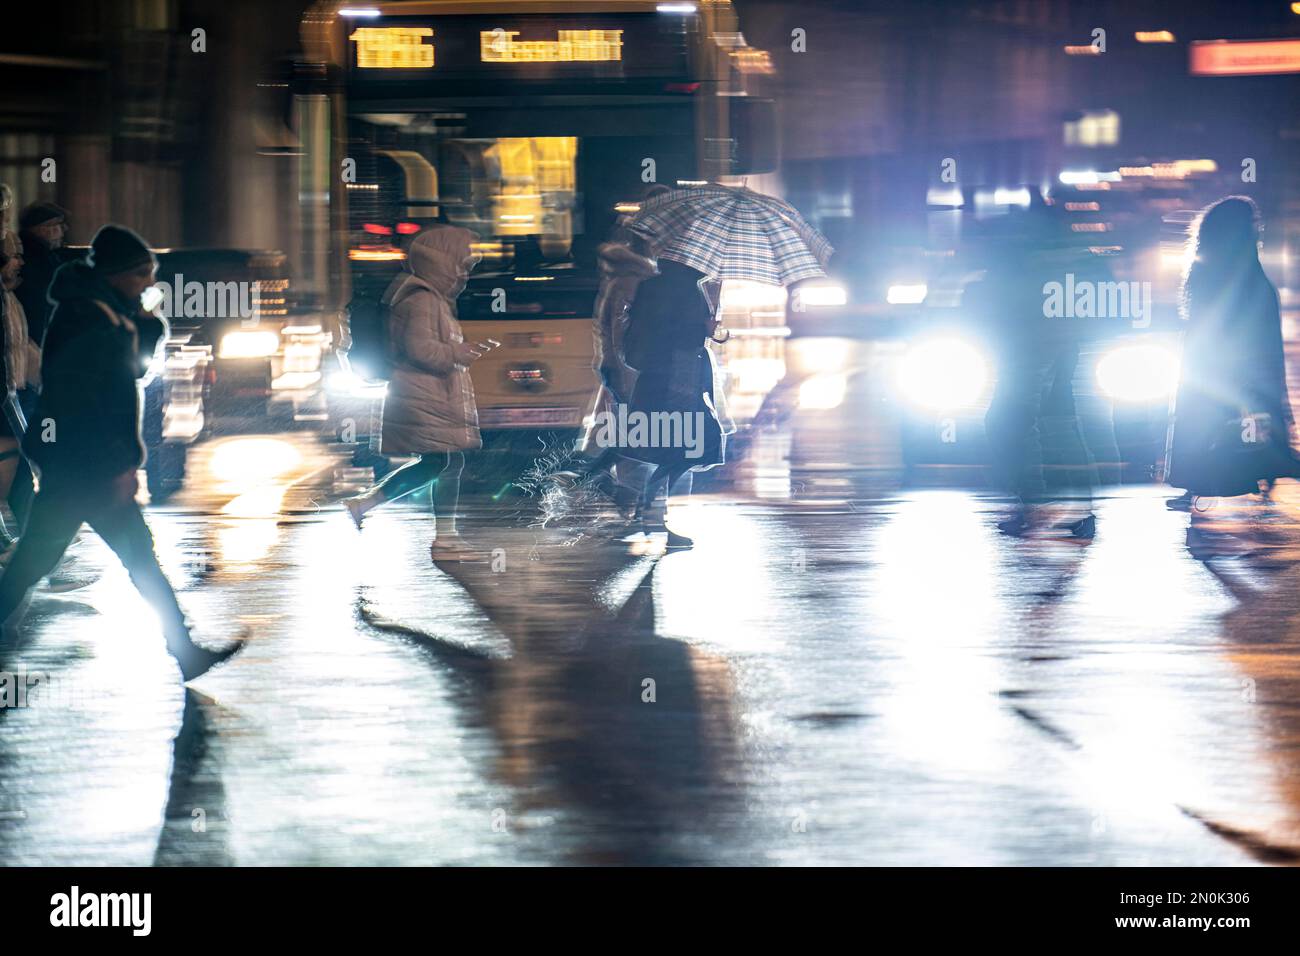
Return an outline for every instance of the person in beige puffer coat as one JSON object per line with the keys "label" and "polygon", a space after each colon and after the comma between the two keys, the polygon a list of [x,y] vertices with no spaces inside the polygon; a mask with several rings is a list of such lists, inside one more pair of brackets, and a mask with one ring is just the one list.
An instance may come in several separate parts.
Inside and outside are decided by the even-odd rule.
{"label": "person in beige puffer coat", "polygon": [[368,510],[433,483],[436,536],[432,551],[434,559],[453,558],[464,552],[455,525],[465,451],[482,447],[476,404],[468,368],[483,352],[465,342],[455,311],[456,300],[479,257],[471,251],[475,233],[456,226],[436,225],[417,235],[408,248],[405,271],[395,278],[382,298],[388,309],[388,341],[393,368],[383,409],[381,447],[383,454],[420,456],[391,473],[370,490],[343,503],[359,528]]}

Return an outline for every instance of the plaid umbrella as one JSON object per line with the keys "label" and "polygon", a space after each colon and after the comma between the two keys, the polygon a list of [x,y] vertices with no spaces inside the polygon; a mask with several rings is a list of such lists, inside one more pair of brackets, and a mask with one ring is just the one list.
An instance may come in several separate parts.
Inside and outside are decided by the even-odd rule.
{"label": "plaid umbrella", "polygon": [[806,222],[789,203],[745,188],[712,184],[671,190],[646,200],[628,228],[648,242],[656,256],[681,263],[716,279],[744,279],[785,286],[800,280],[824,276],[824,267],[833,250],[829,242]]}

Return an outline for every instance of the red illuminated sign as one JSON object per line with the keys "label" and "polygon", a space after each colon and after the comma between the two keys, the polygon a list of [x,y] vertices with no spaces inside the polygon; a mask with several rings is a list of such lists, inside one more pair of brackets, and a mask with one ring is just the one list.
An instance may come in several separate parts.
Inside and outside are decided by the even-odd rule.
{"label": "red illuminated sign", "polygon": [[1189,46],[1189,68],[1192,75],[1258,75],[1300,73],[1300,39],[1280,39],[1275,40],[1231,41],[1221,40],[1192,42]]}

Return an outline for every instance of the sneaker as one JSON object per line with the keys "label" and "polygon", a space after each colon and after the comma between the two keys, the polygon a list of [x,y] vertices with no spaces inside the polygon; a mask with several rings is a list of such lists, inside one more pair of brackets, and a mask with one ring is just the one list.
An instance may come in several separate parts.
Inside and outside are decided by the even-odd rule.
{"label": "sneaker", "polygon": [[1195,497],[1192,493],[1188,492],[1178,497],[1166,500],[1165,503],[1166,508],[1172,511],[1185,512],[1190,512],[1194,505]]}
{"label": "sneaker", "polygon": [[192,643],[180,653],[174,655],[181,670],[183,682],[187,683],[199,677],[225,662],[244,648],[248,638],[241,635],[221,650],[213,651]]}

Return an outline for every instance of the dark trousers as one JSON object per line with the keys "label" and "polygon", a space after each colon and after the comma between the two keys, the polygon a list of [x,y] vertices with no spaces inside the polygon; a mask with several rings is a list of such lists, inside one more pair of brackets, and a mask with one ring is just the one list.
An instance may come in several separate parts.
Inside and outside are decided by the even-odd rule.
{"label": "dark trousers", "polygon": [[0,579],[0,625],[4,624],[23,605],[30,589],[54,569],[83,523],[89,523],[126,567],[135,586],[161,617],[169,648],[176,652],[189,646],[188,626],[174,592],[157,561],[152,536],[133,495],[133,474],[117,482],[45,481],[33,500],[27,525],[12,558]]}
{"label": "dark trousers", "polygon": [[1067,344],[1050,348],[1006,350],[996,387],[984,422],[995,469],[1002,483],[1026,504],[1042,503],[1049,497],[1044,465],[1051,464],[1058,478],[1052,482],[1057,497],[1079,501],[1090,507],[1096,468],[1079,426],[1073,391],[1073,381],[1079,356],[1077,347]]}

